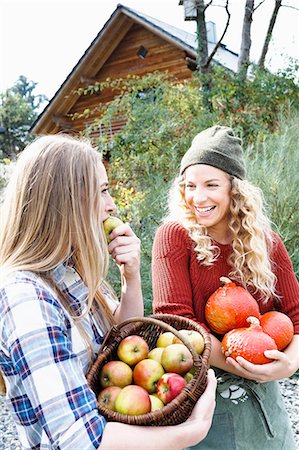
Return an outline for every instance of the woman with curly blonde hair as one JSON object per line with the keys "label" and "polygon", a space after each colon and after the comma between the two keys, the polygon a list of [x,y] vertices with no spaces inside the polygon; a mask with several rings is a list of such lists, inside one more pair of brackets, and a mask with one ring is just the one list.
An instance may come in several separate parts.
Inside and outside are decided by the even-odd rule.
{"label": "woman with curly blonde hair", "polygon": [[276,309],[288,315],[293,322],[295,331],[294,339],[283,352],[276,350],[265,352],[272,362],[264,365],[255,365],[240,357],[235,360],[221,353],[221,336],[211,333],[212,341],[211,364],[216,371],[218,382],[215,413],[210,431],[205,439],[194,448],[214,450],[252,450],[258,448],[269,450],[295,449],[292,433],[276,380],[291,376],[298,369],[299,289],[290,258],[279,236],[273,231],[265,211],[262,191],[245,179],[245,167],[241,140],[235,136],[231,128],[217,125],[200,132],[193,140],[191,146],[182,158],[179,175],[174,181],[169,194],[169,213],[157,231],[154,239],[152,265],[153,289],[153,308],[155,313],[178,314],[192,319],[209,329],[205,317],[205,304],[212,293],[221,285],[220,277],[228,277],[249,291],[258,302],[261,314]]}
{"label": "woman with curly blonde hair", "polygon": [[[140,450],[146,441],[149,449],[162,450],[166,448],[180,449],[184,446],[193,445],[206,435],[210,425],[215,404],[214,400],[216,379],[210,370],[208,388],[196,405],[190,419],[173,430],[168,427],[140,427],[117,423],[109,423],[98,413],[96,396],[87,384],[86,375],[96,355],[100,350],[105,334],[111,325],[132,317],[144,315],[140,276],[140,242],[128,224],[122,224],[111,232],[108,246],[102,222],[115,210],[115,204],[109,193],[107,174],[99,153],[87,142],[61,135],[39,137],[24,150],[17,161],[15,171],[7,188],[1,215],[0,246],[0,368],[6,387],[6,400],[17,428],[22,449],[59,449],[63,450],[120,449]],[[122,283],[121,297],[119,302],[105,281],[108,269],[109,253],[119,266]]]}

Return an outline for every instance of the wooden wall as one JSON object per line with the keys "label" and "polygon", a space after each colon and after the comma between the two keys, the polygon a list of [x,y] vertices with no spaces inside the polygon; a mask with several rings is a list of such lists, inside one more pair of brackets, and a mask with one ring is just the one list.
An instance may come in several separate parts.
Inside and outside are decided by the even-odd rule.
{"label": "wooden wall", "polygon": [[[143,75],[157,70],[162,71],[167,71],[180,80],[189,79],[192,73],[187,65],[185,52],[174,45],[165,40],[135,22],[120,43],[107,60],[103,66],[96,74],[94,78],[98,81],[105,81],[108,77],[112,79],[125,78],[128,74]],[[91,95],[81,95],[76,102],[68,114],[81,113],[87,108],[92,109],[102,103],[110,102],[116,94],[109,89],[107,89],[97,94]],[[92,118],[86,119],[83,118],[72,121],[72,130],[77,131],[83,130]],[[124,118],[119,119],[115,118],[115,123],[111,124],[112,134],[118,130],[125,122]],[[136,54],[141,46],[145,47],[149,51],[143,60]]]}

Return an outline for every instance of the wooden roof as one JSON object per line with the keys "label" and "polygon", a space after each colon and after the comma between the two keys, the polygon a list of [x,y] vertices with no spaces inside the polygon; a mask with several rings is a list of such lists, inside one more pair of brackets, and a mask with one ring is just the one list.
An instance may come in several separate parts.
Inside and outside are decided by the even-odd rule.
{"label": "wooden roof", "polygon": [[[114,52],[125,39],[130,30],[142,27],[149,32],[153,33],[156,37],[162,39],[183,52],[189,58],[196,60],[196,36],[187,32],[148,16],[122,5],[118,4],[117,8],[85,52],[66,79],[32,126],[30,131],[34,134],[55,134],[63,128],[71,127],[66,115],[72,111],[78,99],[78,94],[74,96],[74,91],[87,84],[92,84],[96,81],[101,81],[98,75],[101,70],[103,71],[106,63]],[[222,45],[218,54],[218,62],[221,63],[221,52],[224,52],[234,59],[237,55],[227,49]],[[123,78],[126,73],[118,75]],[[217,62],[217,53],[215,58]]]}

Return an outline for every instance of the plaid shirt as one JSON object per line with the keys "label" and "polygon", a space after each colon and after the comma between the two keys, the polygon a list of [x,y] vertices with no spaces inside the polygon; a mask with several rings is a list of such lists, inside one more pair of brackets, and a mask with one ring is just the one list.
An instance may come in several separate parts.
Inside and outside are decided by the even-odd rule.
{"label": "plaid shirt", "polygon": [[[53,290],[49,287],[36,275],[31,272],[17,272],[0,284],[0,369],[4,376],[7,389],[7,400],[16,425],[20,441],[24,449],[90,450],[99,447],[106,421],[97,411],[96,397],[87,385],[85,375],[89,367],[90,359],[86,344],[82,338],[70,315],[62,306]],[[70,267],[62,265],[53,270],[53,276],[57,284],[67,297],[74,311],[82,312],[86,306],[87,289],[76,271]],[[83,320],[83,326],[93,346],[94,354],[98,352],[104,334],[95,313],[90,312]],[[109,299],[111,310],[116,309],[116,303]]]}

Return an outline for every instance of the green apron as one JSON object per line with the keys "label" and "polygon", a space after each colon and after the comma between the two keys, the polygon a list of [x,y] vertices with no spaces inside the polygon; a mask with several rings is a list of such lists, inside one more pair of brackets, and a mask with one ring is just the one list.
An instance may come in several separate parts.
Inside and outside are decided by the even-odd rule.
{"label": "green apron", "polygon": [[277,382],[260,383],[235,376],[218,369],[214,369],[217,377],[217,388],[216,407],[211,428],[206,438],[198,444],[186,450],[296,450],[293,434],[288,416],[284,406],[283,399]]}

